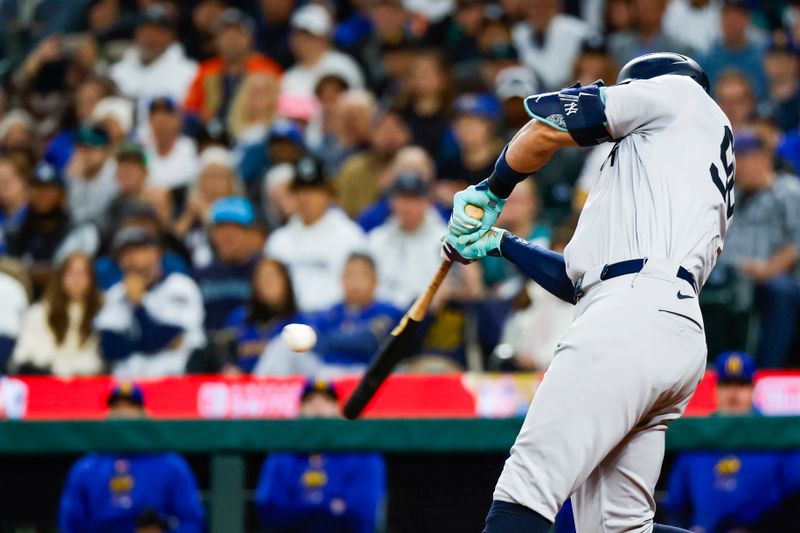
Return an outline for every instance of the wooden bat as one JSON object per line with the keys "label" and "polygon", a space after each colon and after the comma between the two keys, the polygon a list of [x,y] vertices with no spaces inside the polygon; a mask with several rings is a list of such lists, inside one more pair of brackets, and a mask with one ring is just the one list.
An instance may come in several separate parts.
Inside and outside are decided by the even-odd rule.
{"label": "wooden bat", "polygon": [[[349,398],[343,409],[344,416],[348,419],[354,419],[359,416],[397,364],[408,355],[415,339],[415,334],[426,314],[432,299],[444,280],[452,265],[451,260],[443,260],[433,278],[424,291],[416,300],[387,338],[383,342],[373,357],[369,366],[353,393]],[[481,219],[483,215],[483,210],[477,206],[467,205],[465,209],[465,213],[475,219]]]}

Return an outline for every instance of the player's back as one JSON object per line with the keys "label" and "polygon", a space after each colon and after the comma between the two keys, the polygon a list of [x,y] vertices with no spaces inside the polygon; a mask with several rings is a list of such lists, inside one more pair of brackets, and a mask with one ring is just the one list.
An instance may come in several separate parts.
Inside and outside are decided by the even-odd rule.
{"label": "player's back", "polygon": [[588,269],[623,260],[648,257],[668,260],[681,265],[693,273],[700,285],[706,280],[722,247],[733,210],[733,138],[730,124],[722,111],[697,83],[687,76],[667,75],[603,89],[609,133],[618,141],[602,168],[581,215],[575,235],[565,251],[568,273],[573,280]]}

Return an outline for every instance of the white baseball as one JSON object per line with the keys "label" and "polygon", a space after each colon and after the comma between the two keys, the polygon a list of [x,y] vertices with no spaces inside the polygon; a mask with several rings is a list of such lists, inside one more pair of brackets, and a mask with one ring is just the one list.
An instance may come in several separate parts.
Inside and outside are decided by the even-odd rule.
{"label": "white baseball", "polygon": [[309,350],[315,346],[317,340],[317,336],[313,328],[304,324],[293,323],[285,326],[281,333],[281,337],[291,350],[295,352],[304,352]]}

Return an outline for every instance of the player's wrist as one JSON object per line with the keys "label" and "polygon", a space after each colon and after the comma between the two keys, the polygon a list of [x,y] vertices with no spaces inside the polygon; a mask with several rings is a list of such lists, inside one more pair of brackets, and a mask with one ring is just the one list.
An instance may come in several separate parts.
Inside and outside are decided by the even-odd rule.
{"label": "player's wrist", "polygon": [[520,172],[512,168],[507,161],[506,156],[508,149],[508,145],[506,145],[495,163],[494,171],[486,181],[490,192],[500,198],[505,200],[511,194],[516,184],[528,178],[531,174]]}

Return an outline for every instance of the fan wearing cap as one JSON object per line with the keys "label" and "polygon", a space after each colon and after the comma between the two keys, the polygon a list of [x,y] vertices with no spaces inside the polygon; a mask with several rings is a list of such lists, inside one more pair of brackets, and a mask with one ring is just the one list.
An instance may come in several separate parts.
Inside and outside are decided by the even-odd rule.
{"label": "fan wearing cap", "polygon": [[751,82],[756,93],[760,98],[766,95],[766,77],[764,71],[764,44],[755,31],[751,20],[753,15],[750,0],[723,0],[719,23],[720,35],[712,44],[710,49],[699,59],[713,86],[717,89],[717,82],[726,71],[733,70],[740,72]]}
{"label": "fan wearing cap", "polygon": [[148,103],[157,98],[166,96],[176,101],[183,101],[189,86],[196,74],[198,63],[187,57],[182,44],[176,39],[177,19],[173,4],[153,4],[140,15],[134,37],[134,44],[126,50],[121,59],[110,67],[109,75],[123,95],[138,101],[138,116],[142,119],[148,116]]}
{"label": "fan wearing cap", "polygon": [[[61,497],[58,516],[59,528],[63,533],[96,532],[137,533],[152,533],[163,531],[198,533],[205,531],[205,516],[197,483],[188,464],[180,455],[173,453],[90,453],[77,460],[70,470]],[[112,389],[106,400],[109,410],[108,415],[110,419],[132,420],[146,418],[144,393],[137,384],[122,381]]]}
{"label": "fan wearing cap", "polygon": [[503,146],[497,134],[497,124],[501,117],[500,106],[491,94],[467,94],[458,98],[454,105],[455,118],[453,122],[453,131],[458,147],[458,156],[442,162],[438,170],[438,178],[446,183],[447,191],[440,197],[450,199],[454,193],[466,186],[476,184],[492,171],[494,163]]}
{"label": "fan wearing cap", "polygon": [[800,60],[797,47],[792,36],[789,32],[780,31],[772,34],[764,61],[764,66],[767,82],[767,100],[764,111],[776,122],[783,131],[788,131],[800,126]]}
{"label": "fan wearing cap", "polygon": [[378,274],[378,297],[404,310],[425,287],[439,265],[439,244],[446,227],[431,201],[429,185],[421,174],[403,171],[397,177],[389,190],[390,218],[368,234],[368,249],[375,260]]}
{"label": "fan wearing cap", "polygon": [[[797,521],[796,508],[781,509],[782,503],[798,486],[797,455],[770,451],[739,451],[729,452],[707,451],[691,451],[678,454],[668,480],[667,496],[663,504],[672,524],[690,527],[692,531],[722,532],[743,531],[795,531],[787,525]],[[718,355],[716,360],[717,380],[717,413],[721,416],[741,416],[753,413],[753,381],[755,370],[754,360],[747,353],[727,352]]]}
{"label": "fan wearing cap", "polygon": [[120,204],[117,223],[112,234],[108,238],[103,254],[96,259],[94,266],[99,286],[105,291],[123,279],[123,274],[117,258],[112,252],[113,240],[117,233],[127,228],[138,228],[145,231],[157,239],[165,248],[162,255],[161,267],[165,276],[174,272],[189,274],[189,268],[187,264],[189,253],[182,244],[163,229],[162,222],[154,206],[150,202],[139,200],[133,200]]}
{"label": "fan wearing cap", "polygon": [[122,209],[128,203],[141,201],[144,197],[148,180],[148,163],[146,154],[142,146],[135,143],[126,143],[116,152],[116,160],[117,164],[115,176],[118,190],[118,194],[109,205],[109,215],[107,221],[107,226],[103,228],[104,238],[108,238],[109,234],[118,227]]}
{"label": "fan wearing cap", "polygon": [[364,77],[357,63],[349,56],[336,50],[332,45],[331,38],[334,22],[329,11],[320,4],[309,3],[296,10],[291,19],[290,47],[296,59],[296,64],[287,70],[282,80],[281,93],[305,95],[313,95],[317,83],[322,76],[328,73],[335,73],[341,76],[351,88],[362,88],[364,84]]}
{"label": "fan wearing cap", "polygon": [[800,249],[800,186],[796,176],[777,173],[773,166],[773,155],[760,136],[748,131],[737,133],[734,149],[736,156],[736,191],[742,200],[736,215],[736,223],[731,229],[721,263],[737,270],[756,285],[756,305],[760,315],[760,333],[756,357],[761,368],[780,368],[785,365],[800,309],[800,285],[797,267]]}
{"label": "fan wearing cap", "polygon": [[75,137],[76,148],[66,168],[69,210],[72,220],[78,224],[88,222],[102,225],[108,214],[108,207],[118,192],[115,178],[116,164],[112,151],[111,140],[107,131],[103,126],[86,126],[78,130]]}
{"label": "fan wearing cap", "polygon": [[160,376],[183,374],[190,353],[205,344],[205,336],[202,328],[204,313],[201,294],[194,281],[186,275],[178,273],[164,274],[162,267],[162,249],[157,237],[140,227],[127,227],[117,232],[111,246],[123,273],[123,279],[106,291],[104,304],[93,325],[100,335],[100,343],[104,358],[110,363],[115,374],[125,377]]}
{"label": "fan wearing cap", "polygon": [[250,17],[236,8],[230,8],[225,10],[217,20],[214,27],[217,56],[202,63],[188,91],[184,104],[185,110],[206,125],[215,120],[224,125],[232,102],[245,76],[252,73],[265,73],[278,78],[281,74],[281,67],[271,59],[252,51],[254,23]]}
{"label": "fan wearing cap", "polygon": [[478,46],[478,38],[484,18],[484,12],[487,2],[483,0],[456,0],[454,4],[454,12],[437,23],[431,25],[424,36],[424,41],[429,45],[441,49],[454,66],[466,73],[475,68],[480,57]]}
{"label": "fan wearing cap", "polygon": [[340,280],[346,258],[364,244],[364,236],[360,228],[339,208],[333,205],[334,190],[323,170],[321,162],[310,157],[305,157],[296,164],[291,185],[296,200],[296,212],[286,225],[276,230],[268,239],[265,249],[266,254],[286,264],[290,271],[299,309],[304,312],[320,310],[338,303],[342,296]]}
{"label": "fan wearing cap", "polygon": [[[254,498],[261,525],[271,531],[290,531],[338,533],[375,533],[386,491],[386,469],[383,457],[379,454],[371,452],[333,453],[305,453],[275,452],[268,455],[262,467]],[[304,418],[339,418],[339,396],[333,384],[322,380],[308,379],[300,398],[300,416]]]}
{"label": "fan wearing cap", "polygon": [[66,185],[62,176],[51,166],[42,162],[34,171],[30,180],[29,208],[17,226],[5,235],[8,252],[12,256],[20,258],[28,267],[36,290],[43,288],[49,278],[53,261],[58,261],[73,252],[80,251],[90,256],[96,253],[100,244],[100,236],[94,224],[73,224],[70,219],[66,203]]}
{"label": "fan wearing cap", "polygon": [[191,138],[182,133],[182,113],[175,101],[168,97],[158,97],[149,103],[148,112],[149,129],[143,139],[143,144],[145,148],[149,173],[147,186],[174,190],[185,187],[196,180],[200,167],[196,144]]}
{"label": "fan wearing cap", "polygon": [[193,274],[202,294],[206,312],[204,328],[213,336],[225,327],[227,319],[231,312],[249,299],[251,290],[251,281],[255,267],[260,257],[264,242],[263,232],[255,225],[255,216],[250,202],[244,198],[231,196],[219,199],[212,204],[210,214],[210,237],[214,252],[214,260],[206,267],[196,270]]}

